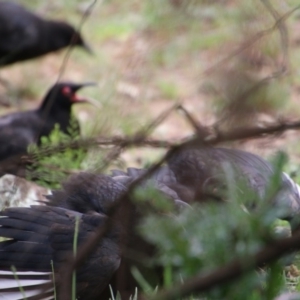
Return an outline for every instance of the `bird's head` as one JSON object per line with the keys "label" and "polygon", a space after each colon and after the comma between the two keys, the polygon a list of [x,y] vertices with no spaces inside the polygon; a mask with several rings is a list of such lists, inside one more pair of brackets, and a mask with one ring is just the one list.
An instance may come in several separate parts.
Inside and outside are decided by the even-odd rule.
{"label": "bird's head", "polygon": [[54,50],[58,50],[65,47],[70,46],[77,46],[81,47],[88,52],[88,53],[93,54],[93,52],[91,48],[85,41],[79,31],[77,31],[74,27],[67,23],[58,21],[51,21],[51,20],[47,23],[51,25],[51,34],[48,36],[52,37],[50,41],[50,47]]}
{"label": "bird's head", "polygon": [[77,83],[65,82],[61,82],[54,85],[48,92],[40,108],[40,111],[54,110],[56,108],[70,110],[72,105],[76,103],[80,103],[87,102],[91,103],[95,105],[95,103],[90,99],[86,97],[78,96],[77,91],[84,87],[89,86],[95,85],[96,84],[91,82],[85,83]]}

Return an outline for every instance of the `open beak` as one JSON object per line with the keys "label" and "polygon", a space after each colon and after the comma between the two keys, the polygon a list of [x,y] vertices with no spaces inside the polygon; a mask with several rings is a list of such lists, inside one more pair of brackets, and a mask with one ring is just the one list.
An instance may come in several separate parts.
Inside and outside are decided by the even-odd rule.
{"label": "open beak", "polygon": [[101,108],[101,104],[96,100],[90,97],[79,96],[79,95],[74,94],[73,103],[87,103],[91,104],[96,107],[99,108]]}
{"label": "open beak", "polygon": [[89,97],[81,96],[76,94],[76,92],[80,89],[84,87],[90,86],[94,86],[98,84],[94,82],[86,82],[88,83],[78,84],[73,87],[73,92],[74,91],[72,99],[73,103],[89,103],[95,106],[95,107],[100,108],[101,106],[99,102],[98,104],[98,101]]}

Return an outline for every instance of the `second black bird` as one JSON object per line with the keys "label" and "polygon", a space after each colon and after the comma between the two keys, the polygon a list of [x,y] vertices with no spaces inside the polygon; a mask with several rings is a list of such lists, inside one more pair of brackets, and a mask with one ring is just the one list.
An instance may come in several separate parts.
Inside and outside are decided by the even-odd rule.
{"label": "second black bird", "polygon": [[68,82],[56,84],[49,90],[39,108],[32,110],[22,112],[14,113],[0,117],[0,165],[2,170],[4,160],[25,154],[29,145],[34,143],[39,144],[42,136],[48,136],[54,128],[55,124],[59,124],[61,132],[68,133],[68,129],[71,121],[71,106],[76,103],[87,102],[88,99],[76,95],[76,92],[83,87],[92,84],[90,83],[77,84]]}
{"label": "second black bird", "polygon": [[[57,204],[53,206],[41,206],[37,205],[29,207],[10,208],[0,213],[0,235],[10,239],[0,242],[0,298],[14,300],[23,299],[25,294],[27,299],[60,299],[60,287],[64,283],[60,281],[64,265],[72,253],[74,245],[74,235],[78,241],[78,249],[82,246],[98,228],[104,225],[108,218],[107,214],[111,206],[125,190],[125,187],[108,176],[83,173],[74,176],[65,184],[62,190],[53,192],[49,205],[52,201]],[[101,293],[120,264],[120,248],[119,243],[120,227],[117,221],[107,232],[80,268],[76,270],[76,299],[94,300],[101,299]],[[19,287],[23,286],[23,294]],[[16,268],[12,273],[12,266]],[[54,296],[56,290],[57,297]]]}

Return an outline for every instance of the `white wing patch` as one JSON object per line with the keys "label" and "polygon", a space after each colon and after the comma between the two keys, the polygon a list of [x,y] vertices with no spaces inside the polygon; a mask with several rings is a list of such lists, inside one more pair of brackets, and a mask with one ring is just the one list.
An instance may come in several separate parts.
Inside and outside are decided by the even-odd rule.
{"label": "white wing patch", "polygon": [[[22,272],[18,271],[15,273],[11,271],[0,271],[0,300],[13,300],[24,299],[24,294],[26,298],[39,295],[42,297],[40,299],[47,300],[53,299],[53,287],[47,286],[46,290],[44,285],[51,283],[52,273],[50,272],[38,272],[26,271]],[[52,292],[50,296],[49,296],[48,292]],[[45,294],[45,298],[40,294]]]}

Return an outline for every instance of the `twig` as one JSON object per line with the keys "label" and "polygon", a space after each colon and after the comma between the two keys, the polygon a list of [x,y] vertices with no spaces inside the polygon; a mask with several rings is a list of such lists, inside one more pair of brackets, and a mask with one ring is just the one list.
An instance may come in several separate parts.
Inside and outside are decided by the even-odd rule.
{"label": "twig", "polygon": [[252,45],[259,41],[261,39],[265,36],[273,32],[278,26],[278,24],[280,24],[285,20],[292,14],[297,10],[300,8],[300,4],[286,13],[278,19],[277,20],[273,26],[267,29],[261,31],[257,33],[254,37],[237,49],[229,54],[213,65],[205,70],[203,73],[202,77],[205,77],[209,75],[220,68],[221,65],[232,58],[241,53]]}
{"label": "twig", "polygon": [[[64,57],[58,73],[58,76],[56,82],[57,83],[60,81],[64,73],[69,59],[72,51],[75,45],[75,44],[77,37],[75,33],[72,38],[70,44]],[[93,2],[91,2],[85,11],[76,29],[77,32],[79,33],[81,30],[86,20],[87,20],[91,13],[94,7],[97,2],[97,0],[93,0]]]}
{"label": "twig", "polygon": [[178,110],[182,111],[185,117],[190,124],[194,130],[199,135],[203,135],[207,134],[206,130],[205,130],[207,127],[202,126],[187,110],[183,105],[179,105],[178,108]]}
{"label": "twig", "polygon": [[281,45],[283,57],[282,65],[281,69],[283,73],[288,72],[289,68],[289,64],[288,57],[289,48],[288,37],[289,37],[287,28],[285,22],[286,18],[281,19],[278,13],[271,4],[269,0],[261,0],[261,1],[273,17],[275,21],[275,25],[278,29],[280,35],[281,41]]}
{"label": "twig", "polygon": [[[155,139],[148,139],[145,135],[145,137],[135,135],[132,137],[123,137],[117,136],[112,138],[108,137],[90,138],[86,139],[82,138],[75,141],[65,142],[44,149],[40,149],[37,154],[35,153],[27,155],[14,157],[2,162],[1,165],[0,171],[4,172],[13,166],[25,165],[27,163],[32,163],[41,156],[47,156],[65,151],[67,149],[77,149],[81,148],[86,149],[97,146],[110,146],[114,145],[122,148],[122,149],[134,146],[137,147],[146,147],[144,146],[159,148],[172,148],[180,145],[180,141],[170,141]],[[210,127],[202,127],[204,128],[203,132],[207,131],[207,135],[197,135],[191,138],[185,138],[185,142],[183,142],[183,146],[187,146],[193,144],[211,146],[226,142],[245,139],[266,137],[268,135],[282,133],[289,130],[300,130],[300,120],[295,121],[282,122],[266,127],[248,127],[230,130],[231,131],[223,131],[214,125]]]}
{"label": "twig", "polygon": [[[118,158],[124,149],[137,144],[141,145],[145,145],[145,141],[151,132],[169,116],[174,110],[178,108],[178,104],[172,106],[163,112],[149,124],[134,134],[134,136],[130,138],[126,138],[122,140],[120,138],[118,142],[114,144],[115,146],[108,154],[104,159],[103,162],[100,167],[97,168],[97,171],[100,171],[104,169],[108,166],[110,162]],[[157,146],[160,143],[156,143]],[[161,143],[160,146],[161,148]]]}

